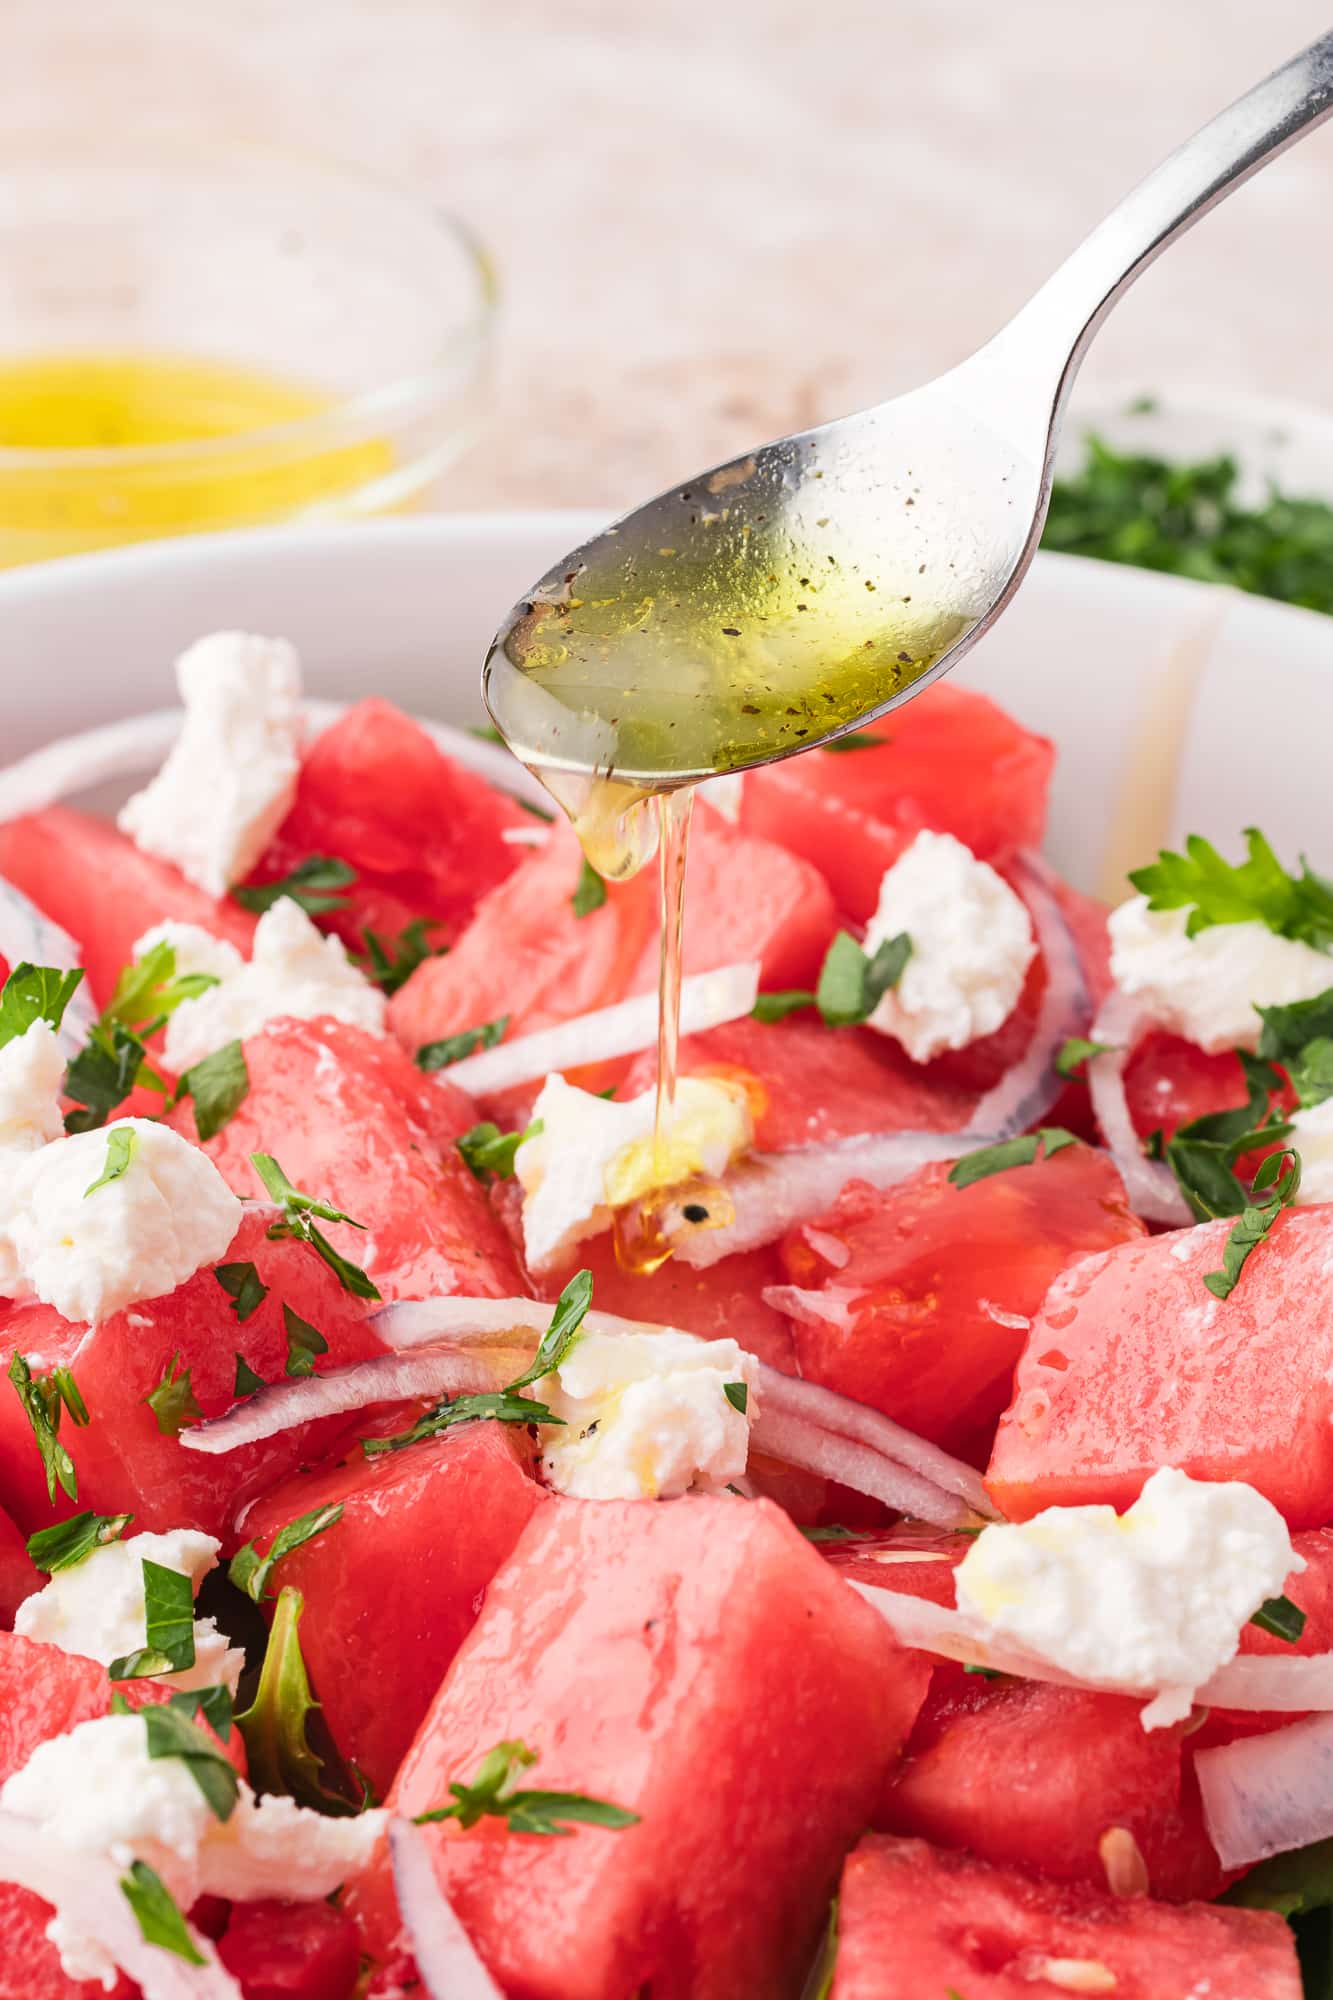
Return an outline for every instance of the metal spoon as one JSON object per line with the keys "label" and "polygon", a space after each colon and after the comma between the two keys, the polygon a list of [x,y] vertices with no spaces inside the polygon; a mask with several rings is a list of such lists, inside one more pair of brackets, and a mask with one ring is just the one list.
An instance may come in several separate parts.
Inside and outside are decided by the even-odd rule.
{"label": "metal spoon", "polygon": [[485,699],[501,733],[573,811],[588,802],[588,781],[614,777],[620,801],[789,755],[878,717],[948,670],[1003,611],[1033,558],[1046,514],[1055,444],[1071,384],[1092,337],[1114,303],[1155,257],[1228,193],[1333,112],[1333,30],[1209,122],[1125,198],[996,337],[964,363],[922,388],[865,412],[781,439],[668,490],[558,562],[512,613],[494,641],[483,676]]}

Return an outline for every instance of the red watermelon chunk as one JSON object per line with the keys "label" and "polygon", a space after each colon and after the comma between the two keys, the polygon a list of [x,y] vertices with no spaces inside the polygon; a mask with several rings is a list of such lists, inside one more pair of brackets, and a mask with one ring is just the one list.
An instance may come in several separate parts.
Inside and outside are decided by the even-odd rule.
{"label": "red watermelon chunk", "polygon": [[359,1976],[359,1939],[355,1924],[344,1912],[325,1901],[301,1903],[266,1901],[233,1905],[226,1929],[218,1944],[218,1958],[240,1985],[245,2000],[349,2000]]}
{"label": "red watermelon chunk", "polygon": [[950,1183],[946,1164],[930,1164],[885,1192],[856,1181],[844,1189],[832,1211],[792,1230],[781,1246],[782,1261],[797,1295],[787,1294],[801,1374],[883,1411],[912,1430],[953,1450],[980,1441],[984,1459],[991,1429],[1010,1396],[1013,1373],[1031,1321],[1056,1275],[1087,1253],[1144,1235],[1144,1228],[1128,1208],[1120,1177],[1110,1158],[1085,1146],[1069,1146],[1049,1159],[995,1173],[961,1188]]}
{"label": "red watermelon chunk", "polygon": [[[327,1019],[314,1022],[281,1019],[244,1044],[251,1090],[239,1109],[204,1149],[237,1195],[252,1197],[262,1193],[249,1158],[258,1149],[274,1154],[296,1187],[329,1197],[364,1228],[329,1224],[327,1233],[341,1251],[365,1267],[386,1299],[437,1295],[512,1296],[523,1288],[508,1240],[483,1190],[460,1157],[455,1140],[478,1120],[475,1105],[445,1079],[425,1076],[393,1040]],[[170,1116],[178,1131],[195,1138],[193,1108],[187,1101]]]}
{"label": "red watermelon chunk", "polygon": [[[1154,1031],[1139,1041],[1125,1068],[1125,1095],[1135,1129],[1143,1138],[1158,1130],[1169,1140],[1181,1125],[1216,1112],[1245,1106],[1249,1091],[1238,1056],[1233,1050],[1210,1054],[1179,1037]],[[1297,1106],[1297,1095],[1283,1077],[1281,1088],[1273,1092],[1270,1100],[1273,1110],[1283,1117]],[[1251,1175],[1269,1147],[1245,1156],[1237,1165],[1241,1174]]]}
{"label": "red watermelon chunk", "polygon": [[78,1502],[67,1500],[58,1486],[52,1507],[36,1445],[18,1397],[7,1382],[0,1382],[0,1500],[26,1534],[84,1507],[108,1514],[132,1510],[138,1531],[193,1527],[229,1542],[234,1511],[301,1463],[330,1449],[349,1427],[342,1416],[306,1424],[225,1455],[207,1455],[184,1448],[176,1434],[164,1435],[145,1397],[159,1386],[177,1356],[204,1416],[216,1416],[232,1405],[238,1353],[266,1382],[283,1380],[288,1354],[283,1303],[321,1332],[330,1350],[316,1361],[321,1370],[348,1364],[382,1350],[366,1321],[366,1306],[346,1292],[312,1248],[295,1241],[270,1242],[265,1234],[272,1210],[247,1213],[224,1261],[254,1263],[269,1292],[256,1311],[239,1324],[209,1265],[166,1297],[137,1304],[105,1321],[92,1334],[40,1304],[0,1309],[0,1373],[16,1350],[26,1355],[35,1373],[59,1364],[71,1367],[91,1417],[85,1429],[63,1422],[59,1433],[78,1470]]}
{"label": "red watermelon chunk", "polygon": [[1170,1905],[1139,1899],[1118,1899],[1085,1886],[1034,1880],[1016,1870],[930,1847],[923,1841],[871,1836],[861,1842],[844,1867],[839,1910],[839,1944],[831,2000],[946,2000],[951,1992],[963,2000],[1070,2000],[1070,1994],[1108,1994],[1115,2000],[1180,2000],[1206,1990],[1209,2000],[1301,2000],[1302,1989],[1292,1932],[1275,1914],[1203,1904]]}
{"label": "red watermelon chunk", "polygon": [[76,940],[94,999],[105,1006],[121,969],[131,961],[133,944],[150,928],[167,919],[201,925],[248,955],[256,919],[231,901],[211,898],[166,862],[143,853],[108,821],[63,807],[0,823],[0,875],[14,884]]}
{"label": "red watermelon chunk", "polygon": [[[624,1832],[579,1826],[564,1840],[511,1835],[495,1820],[468,1835],[428,1828],[441,1882],[509,2000],[620,2000],[649,1983],[655,2000],[770,2000],[799,1994],[842,1853],[866,1817],[923,1696],[925,1662],[906,1653],[769,1503],[697,1497],[666,1503],[553,1503],[541,1509],[491,1587],[481,1619],[459,1654],[401,1771],[390,1803],[409,1815],[436,1806],[500,1739],[521,1739],[541,1754],[531,1782],[606,1798],[642,1816]],[[387,1957],[394,1950],[381,1869],[356,1892],[369,1920],[368,1943]]]}
{"label": "red watermelon chunk", "polygon": [[1333,1515],[1333,1207],[1313,1205],[1284,1211],[1249,1258],[1230,1297],[1217,1300],[1202,1283],[1205,1274],[1220,1268],[1230,1219],[1127,1243],[1088,1258],[1057,1279],[1033,1325],[1016,1373],[1014,1399],[1000,1423],[986,1480],[995,1502],[1009,1518],[1026,1518],[1046,1506],[1106,1502],[1120,1510],[1132,1504],[1147,1477],[1161,1465],[1175,1466],[1196,1478],[1247,1481],[1267,1496],[1294,1527],[1323,1525]]}
{"label": "red watermelon chunk", "polygon": [[878,745],[839,754],[820,750],[745,774],[741,820],[745,828],[789,848],[822,871],[842,911],[864,923],[875,909],[883,874],[923,828],[952,833],[983,859],[994,862],[1041,843],[1054,750],[1049,740],[1026,731],[986,697],[942,681],[875,727]]}
{"label": "red watermelon chunk", "polygon": [[763,1300],[764,1288],[780,1282],[783,1274],[774,1247],[729,1256],[710,1268],[696,1269],[669,1259],[651,1274],[628,1271],[619,1266],[610,1234],[579,1243],[575,1262],[561,1272],[540,1274],[533,1280],[534,1296],[555,1300],[574,1271],[581,1266],[592,1270],[596,1309],[631,1319],[679,1328],[705,1339],[731,1338],[767,1363],[790,1373],[796,1373],[791,1327],[783,1314]]}
{"label": "red watermelon chunk", "polygon": [[414,721],[388,702],[374,697],[356,704],[314,740],[304,754],[294,805],[250,878],[259,883],[280,879],[313,854],[341,858],[357,871],[357,881],[344,893],[345,906],[320,919],[354,949],[362,950],[366,926],[389,941],[413,918],[431,918],[441,926],[431,942],[452,940],[469,918],[479,898],[511,873],[524,850],[502,838],[506,830],[536,824],[513,800],[446,755]]}
{"label": "red watermelon chunk", "polygon": [[508,1426],[484,1421],[462,1426],[436,1439],[366,1460],[357,1449],[342,1463],[296,1474],[257,1501],[243,1519],[244,1536],[266,1551],[279,1528],[316,1508],[341,1503],[342,1519],[281,1561],[280,1581],[303,1592],[302,1650],[325,1720],[341,1753],[363,1772],[378,1796],[386,1792],[458,1648],[474,1623],[490,1580],[545,1495],[531,1475],[530,1454]]}
{"label": "red watermelon chunk", "polygon": [[33,1563],[27,1553],[26,1538],[8,1514],[0,1510],[0,1626],[6,1629],[12,1626],[15,1613],[22,1602],[45,1584],[46,1579]]}

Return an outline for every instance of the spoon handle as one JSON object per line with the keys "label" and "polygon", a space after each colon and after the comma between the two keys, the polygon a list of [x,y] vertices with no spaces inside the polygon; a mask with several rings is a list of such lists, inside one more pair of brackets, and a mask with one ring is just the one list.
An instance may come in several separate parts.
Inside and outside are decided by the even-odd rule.
{"label": "spoon handle", "polygon": [[1067,259],[991,344],[1013,361],[1022,349],[1026,359],[1055,363],[1060,370],[1059,404],[1095,331],[1120,296],[1156,257],[1216,204],[1305,133],[1333,115],[1333,34],[1331,30],[1213,118],[1136,186]]}

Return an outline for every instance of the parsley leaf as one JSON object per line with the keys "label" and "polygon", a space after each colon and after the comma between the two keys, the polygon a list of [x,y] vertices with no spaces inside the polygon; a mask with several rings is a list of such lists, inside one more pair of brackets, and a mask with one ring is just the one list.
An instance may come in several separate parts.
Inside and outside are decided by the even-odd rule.
{"label": "parsley leaf", "polygon": [[168,1672],[183,1672],[195,1664],[194,1602],[192,1582],[187,1575],[144,1558],[142,1564],[145,1604],[145,1647],[113,1661],[107,1671],[112,1681],[149,1677]]}
{"label": "parsley leaf", "polygon": [[180,1757],[219,1822],[227,1822],[240,1798],[237,1769],[211,1736],[199,1727],[182,1708],[171,1703],[147,1706],[140,1711],[146,1732],[148,1758]]}
{"label": "parsley leaf", "polygon": [[583,918],[603,906],[607,899],[606,883],[585,857],[582,862],[578,884],[570,900],[576,918]]}
{"label": "parsley leaf", "polygon": [[1252,1193],[1266,1196],[1261,1202],[1251,1199],[1232,1228],[1223,1251],[1223,1269],[1204,1274],[1204,1284],[1214,1296],[1224,1300],[1232,1292],[1250,1255],[1265,1240],[1281,1210],[1295,1201],[1300,1182],[1301,1171],[1299,1154],[1289,1149],[1269,1155],[1264,1159],[1254,1177]]}
{"label": "parsley leaf", "polygon": [[300,1592],[289,1585],[279,1592],[254,1698],[250,1708],[235,1717],[246,1747],[250,1781],[257,1792],[286,1795],[327,1814],[352,1815],[361,1809],[363,1793],[345,1780],[334,1755],[322,1756],[311,1747],[308,1737],[310,1721],[320,1708],[311,1691],[299,1641],[299,1623],[305,1606]]}
{"label": "parsley leaf", "polygon": [[1283,1594],[1276,1598],[1267,1600],[1251,1615],[1250,1623],[1288,1643],[1296,1644],[1302,1636],[1307,1621],[1305,1612]]}
{"label": "parsley leaf", "polygon": [[315,1359],[329,1351],[328,1341],[319,1331],[284,1302],[282,1309],[287,1341],[287,1356],[285,1372],[288,1377],[307,1377],[313,1374]]}
{"label": "parsley leaf", "polygon": [[133,1519],[132,1512],[106,1517],[91,1511],[83,1511],[49,1528],[37,1531],[27,1539],[27,1554],[37,1568],[50,1574],[75,1566],[97,1549],[117,1540]]}
{"label": "parsley leaf", "polygon": [[34,1375],[25,1356],[15,1351],[6,1372],[30,1423],[44,1468],[49,1499],[54,1505],[57,1482],[68,1498],[77,1499],[77,1474],[71,1457],[57,1436],[63,1411],[67,1411],[75,1425],[87,1425],[89,1415],[69,1370],[58,1367],[46,1375]]}
{"label": "parsley leaf", "polygon": [[400,990],[420,964],[432,957],[446,955],[447,946],[430,944],[426,936],[429,931],[442,928],[437,920],[418,918],[404,926],[395,941],[386,941],[370,928],[364,929],[365,961],[362,968],[368,978],[389,997]]}
{"label": "parsley leaf", "polygon": [[66,1131],[76,1133],[99,1128],[133,1090],[148,1055],[141,1038],[119,1023],[110,1023],[105,1029],[99,1024],[67,1068],[64,1088],[76,1107],[65,1115]]}
{"label": "parsley leaf", "polygon": [[498,1743],[483,1760],[471,1784],[450,1782],[451,1804],[416,1815],[413,1823],[424,1824],[454,1819],[467,1830],[485,1816],[503,1817],[512,1832],[546,1836],[566,1836],[572,1823],[590,1824],[612,1830],[622,1830],[638,1823],[640,1815],[579,1793],[511,1788],[514,1771],[526,1769],[537,1761],[537,1754],[517,1740]]}
{"label": "parsley leaf", "polygon": [[469,1395],[443,1399],[422,1414],[409,1430],[387,1437],[374,1437],[361,1439],[362,1451],[367,1458],[383,1455],[438,1436],[456,1425],[472,1421],[491,1420],[510,1423],[552,1425],[564,1423],[543,1404],[506,1390],[501,1392]]}
{"label": "parsley leaf", "polygon": [[1101,1054],[1114,1052],[1117,1046],[1076,1036],[1066,1039],[1055,1057],[1055,1066],[1059,1075],[1068,1079],[1076,1076],[1090,1059]]}
{"label": "parsley leaf", "polygon": [[1311,1108],[1333,1097],[1333,1037],[1320,1036],[1308,1043],[1297,1058],[1293,1058],[1288,1066],[1288,1074],[1302,1108]]}
{"label": "parsley leaf", "polygon": [[[225,1685],[216,1685],[206,1688],[175,1692],[169,1697],[167,1706],[179,1710],[188,1717],[202,1714],[216,1734],[224,1743],[230,1740],[233,1717],[233,1703],[230,1691]],[[124,1703],[125,1697],[116,1692],[111,1699]],[[139,1712],[129,1708],[129,1703],[124,1704],[128,1712]]]}
{"label": "parsley leaf", "polygon": [[138,1923],[144,1941],[168,1951],[191,1965],[204,1966],[209,1962],[198,1949],[185,1918],[162,1880],[146,1862],[135,1859],[119,1885]]}
{"label": "parsley leaf", "polygon": [[242,1044],[239,1040],[233,1040],[195,1064],[180,1078],[175,1095],[177,1102],[188,1096],[192,1099],[197,1137],[204,1144],[223,1129],[250,1093],[250,1078]]}
{"label": "parsley leaf", "polygon": [[104,1168],[100,1176],[85,1189],[83,1198],[86,1199],[108,1184],[124,1176],[132,1161],[138,1145],[138,1135],[132,1126],[123,1124],[113,1127],[109,1134]]}
{"label": "parsley leaf", "polygon": [[744,1380],[725,1382],[724,1393],[729,1404],[741,1414],[746,1414],[748,1403],[748,1385]]}
{"label": "parsley leaf", "polygon": [[238,1351],[235,1356],[236,1366],[233,1392],[233,1396],[238,1399],[252,1395],[266,1386],[265,1380],[252,1369]]}
{"label": "parsley leaf", "polygon": [[232,1302],[232,1309],[239,1324],[245,1322],[259,1307],[268,1295],[269,1288],[261,1281],[256,1265],[251,1261],[221,1263],[213,1268],[213,1276]]}
{"label": "parsley leaf", "polygon": [[535,1383],[558,1368],[569,1353],[579,1333],[592,1301],[593,1280],[591,1271],[585,1268],[574,1274],[563,1288],[530,1368],[507,1385],[507,1393],[514,1393]]}
{"label": "parsley leaf", "polygon": [[503,1179],[512,1177],[515,1171],[514,1160],[518,1147],[527,1140],[536,1136],[543,1130],[543,1120],[537,1119],[522,1131],[502,1133],[497,1125],[490,1121],[481,1122],[459,1137],[456,1143],[459,1152],[475,1179],[483,1182],[489,1173]]}
{"label": "parsley leaf", "polygon": [[84,978],[82,968],[69,971],[22,962],[10,972],[0,992],[0,1048],[22,1036],[36,1020],[46,1020],[53,1029],[59,1029],[70,1000]]}
{"label": "parsley leaf", "polygon": [[1059,1127],[1043,1127],[1036,1131],[996,1145],[977,1149],[956,1161],[948,1175],[949,1181],[961,1189],[993,1174],[1015,1167],[1033,1164],[1039,1157],[1048,1159],[1071,1145],[1080,1143],[1074,1133]]}
{"label": "parsley leaf", "polygon": [[912,947],[909,934],[901,933],[879,945],[869,958],[848,932],[840,931],[828,949],[817,984],[816,1003],[827,1026],[856,1025],[868,1019],[885,993],[896,985],[911,955]]}
{"label": "parsley leaf", "polygon": [[143,1399],[152,1410],[160,1433],[169,1436],[175,1436],[189,1423],[202,1420],[203,1413],[194,1395],[190,1369],[186,1368],[178,1372],[182,1358],[177,1350],[157,1386]]}
{"label": "parsley leaf", "polygon": [[343,1503],[334,1503],[310,1511],[284,1526],[275,1537],[266,1555],[261,1557],[254,1543],[246,1543],[231,1560],[228,1572],[230,1582],[258,1604],[264,1600],[268,1580],[274,1568],[282,1559],[338,1523],[343,1517]]}
{"label": "parsley leaf", "polygon": [[421,1046],[415,1056],[416,1065],[426,1072],[438,1071],[478,1051],[495,1047],[502,1039],[512,1017],[506,1014],[478,1026]]}
{"label": "parsley leaf", "polygon": [[759,994],[751,1011],[751,1017],[762,1022],[774,1022],[784,1020],[789,1014],[817,1005],[815,992],[804,989],[789,989]]}
{"label": "parsley leaf", "polygon": [[283,1212],[282,1220],[271,1225],[267,1233],[270,1239],[296,1238],[310,1245],[334,1273],[345,1290],[356,1296],[378,1301],[382,1295],[365,1272],[341,1254],[315,1225],[314,1217],[364,1230],[363,1225],[327,1202],[296,1190],[274,1157],[259,1151],[250,1156],[250,1163],[271,1199]]}
{"label": "parsley leaf", "polygon": [[1156,863],[1130,873],[1131,884],[1147,897],[1153,911],[1190,907],[1186,930],[1191,938],[1208,927],[1246,921],[1260,921],[1276,934],[1333,952],[1333,884],[1314,873],[1303,858],[1300,877],[1287,874],[1259,829],[1245,829],[1248,859],[1237,866],[1227,862],[1208,841],[1197,835],[1187,837],[1184,855],[1161,850]]}
{"label": "parsley leaf", "polygon": [[1172,1171],[1191,1212],[1198,1221],[1242,1213],[1247,1205],[1247,1191],[1235,1170],[1237,1162],[1247,1153],[1287,1139],[1293,1127],[1269,1108],[1271,1095],[1281,1087],[1281,1076],[1267,1061],[1237,1050],[1248,1092],[1245,1104],[1202,1116],[1180,1127],[1164,1145],[1162,1155]]}
{"label": "parsley leaf", "polygon": [[1333,1036],[1333,982],[1328,989],[1309,999],[1284,1005],[1260,1006],[1256,1009],[1263,1023],[1258,1049],[1260,1058],[1285,1063],[1300,1057],[1309,1042]]}
{"label": "parsley leaf", "polygon": [[140,1080],[166,1095],[166,1085],[147,1065],[146,1040],[186,1001],[195,998],[219,982],[209,974],[177,975],[175,947],[165,938],[120,973],[110,1002],[67,1071],[66,1090],[78,1107],[66,1115],[66,1130],[77,1132],[99,1128]]}
{"label": "parsley leaf", "polygon": [[341,892],[357,882],[357,871],[339,858],[315,855],[306,858],[285,876],[267,883],[254,885],[234,885],[229,892],[233,900],[249,911],[262,915],[284,896],[293,900],[308,914],[312,916],[346,908],[348,898]]}

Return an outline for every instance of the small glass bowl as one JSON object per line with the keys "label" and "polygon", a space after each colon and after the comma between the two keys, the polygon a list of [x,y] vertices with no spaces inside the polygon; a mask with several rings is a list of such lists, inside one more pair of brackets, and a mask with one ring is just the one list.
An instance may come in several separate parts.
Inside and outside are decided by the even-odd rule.
{"label": "small glass bowl", "polygon": [[[289,520],[368,516],[417,502],[476,431],[497,294],[489,258],[464,225],[444,211],[362,173],[263,148],[222,147],[169,133],[7,137],[0,158],[0,566],[142,539]],[[169,441],[51,443],[38,426],[47,363],[79,382],[105,368],[142,367],[149,393],[162,391],[161,371],[204,371],[200,435],[172,433]]]}

